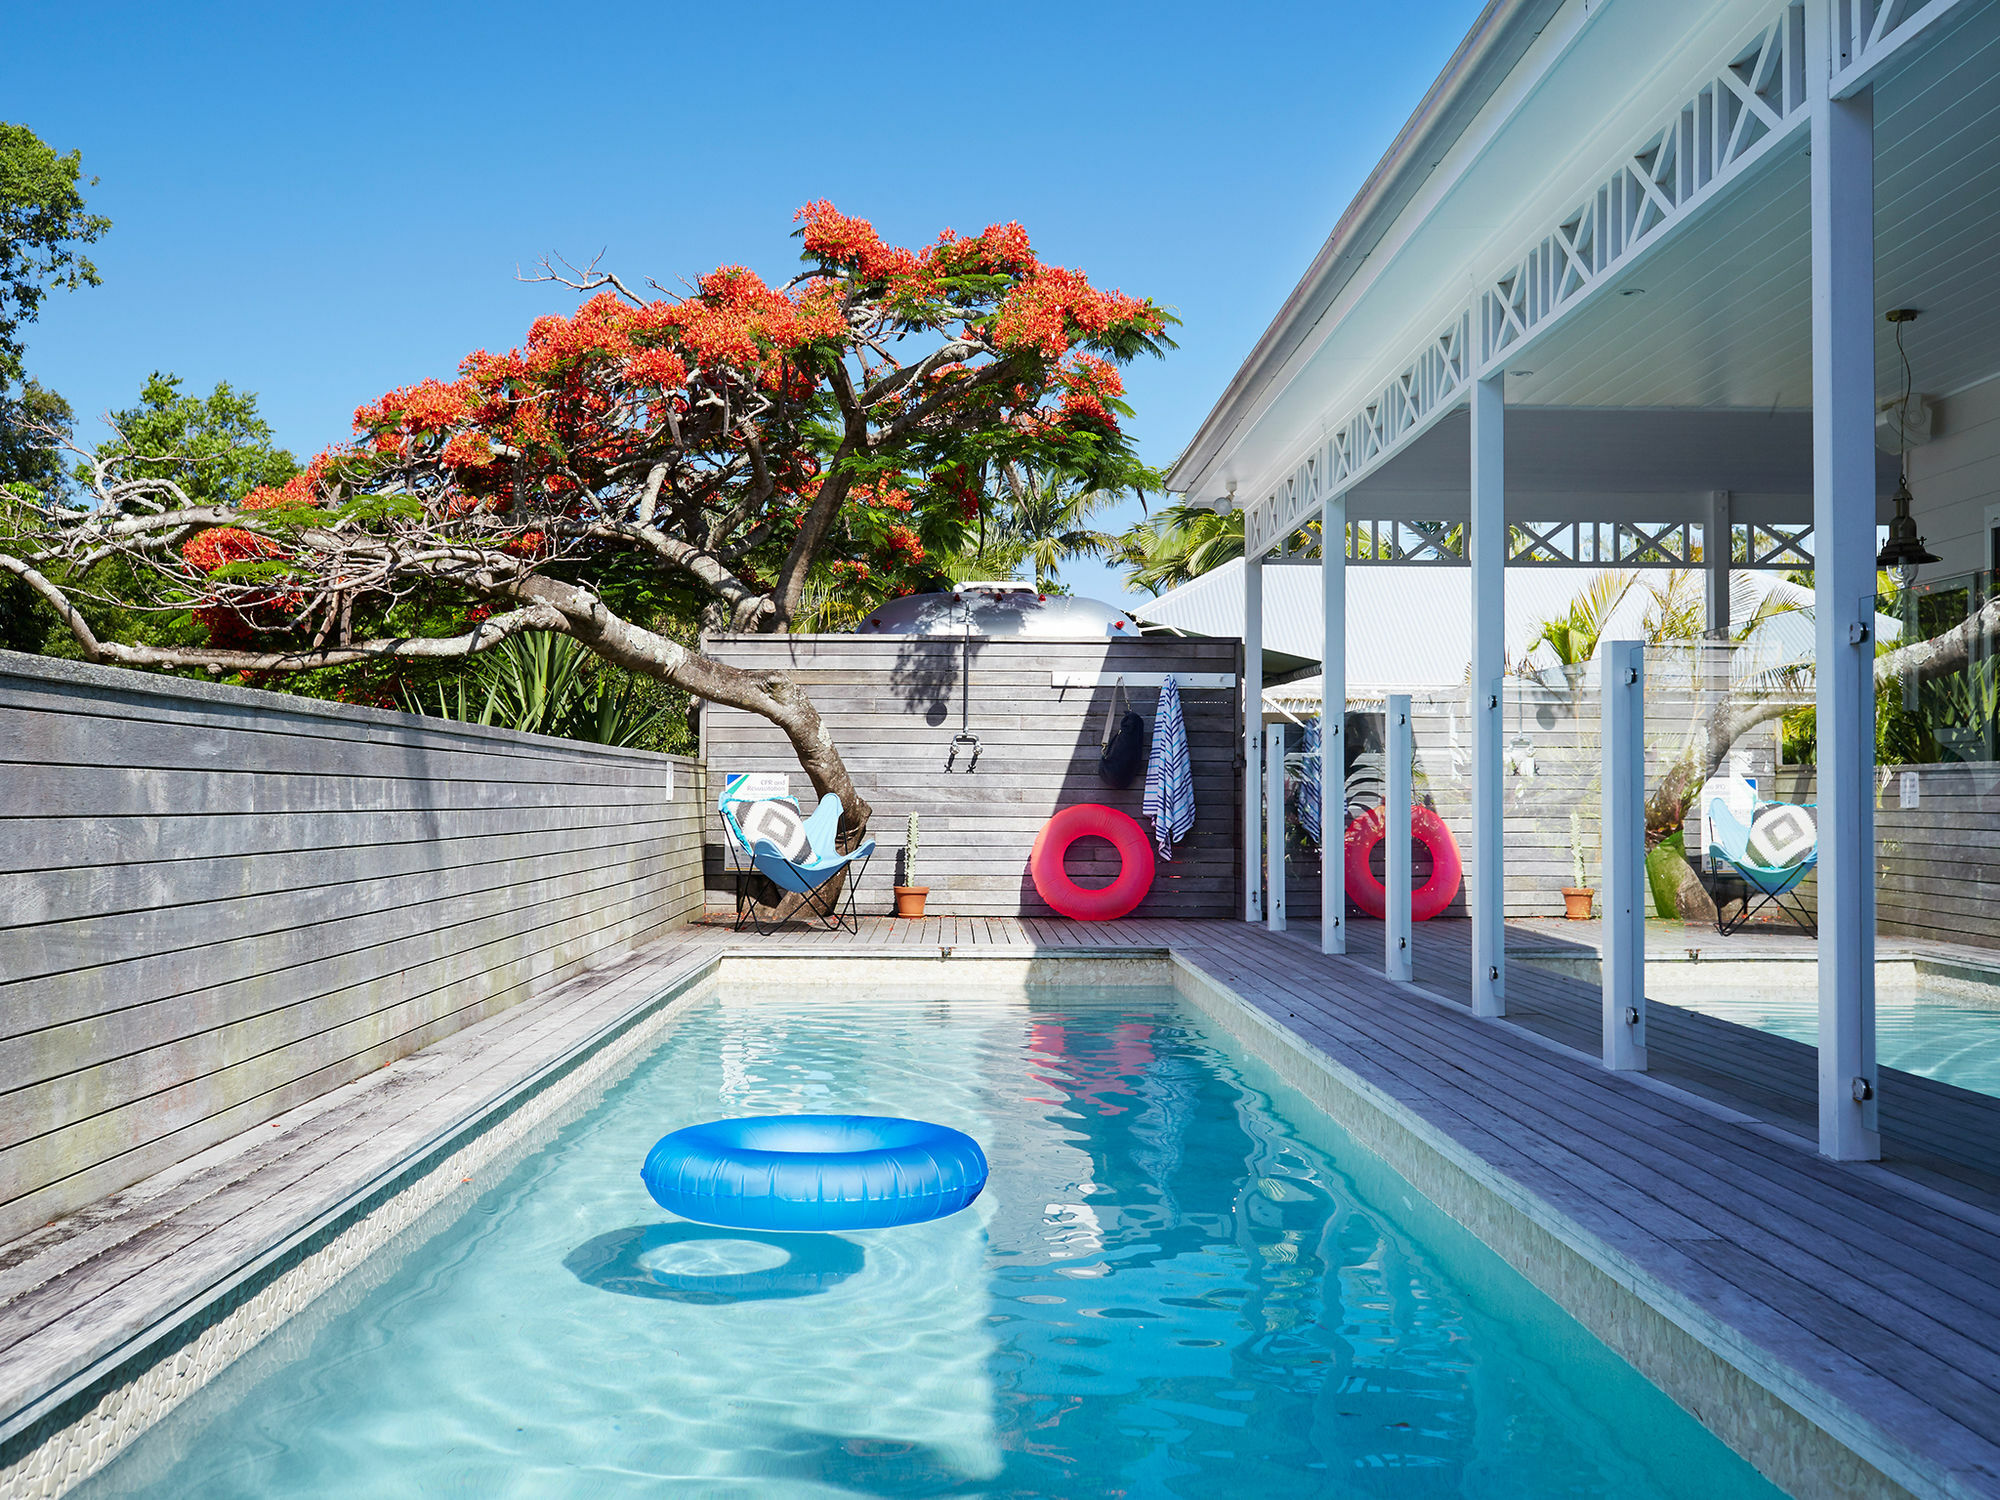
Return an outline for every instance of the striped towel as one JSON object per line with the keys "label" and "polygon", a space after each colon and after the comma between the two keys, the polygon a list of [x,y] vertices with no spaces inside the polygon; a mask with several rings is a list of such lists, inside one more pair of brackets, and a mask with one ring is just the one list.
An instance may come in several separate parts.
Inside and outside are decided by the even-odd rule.
{"label": "striped towel", "polygon": [[1169,674],[1161,687],[1146,778],[1143,810],[1155,823],[1155,843],[1162,857],[1171,860],[1173,844],[1191,830],[1196,815],[1190,756],[1176,680]]}
{"label": "striped towel", "polygon": [[1322,747],[1321,717],[1315,716],[1306,720],[1296,799],[1296,817],[1301,829],[1317,844],[1322,841],[1320,771]]}

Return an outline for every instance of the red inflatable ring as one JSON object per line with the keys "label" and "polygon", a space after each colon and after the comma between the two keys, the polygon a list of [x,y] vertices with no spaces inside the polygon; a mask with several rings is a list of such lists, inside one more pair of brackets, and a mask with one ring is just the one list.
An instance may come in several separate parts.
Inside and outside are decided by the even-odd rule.
{"label": "red inflatable ring", "polygon": [[[1419,806],[1412,809],[1411,834],[1428,848],[1433,865],[1429,880],[1412,892],[1412,919],[1420,922],[1439,916],[1459,890],[1463,874],[1461,854],[1447,825],[1433,810]],[[1379,919],[1385,915],[1387,891],[1370,869],[1370,854],[1384,838],[1386,814],[1379,806],[1359,816],[1348,826],[1345,837],[1345,864],[1347,895],[1365,914]]]}
{"label": "red inflatable ring", "polygon": [[[1150,889],[1155,873],[1154,853],[1142,826],[1130,816],[1102,804],[1082,804],[1059,810],[1037,835],[1029,859],[1029,872],[1038,895],[1060,915],[1078,920],[1103,921],[1121,918],[1134,910]],[[1121,859],[1120,875],[1108,885],[1093,889],[1080,886],[1064,871],[1065,853],[1078,838],[1095,835],[1110,840]]]}

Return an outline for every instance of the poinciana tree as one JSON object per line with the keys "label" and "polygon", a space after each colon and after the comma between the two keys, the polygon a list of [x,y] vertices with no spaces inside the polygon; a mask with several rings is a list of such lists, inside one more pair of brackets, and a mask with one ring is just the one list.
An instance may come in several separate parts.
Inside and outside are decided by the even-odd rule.
{"label": "poinciana tree", "polygon": [[[274,674],[352,662],[462,659],[521,632],[562,632],[612,663],[767,718],[787,733],[814,788],[842,796],[844,839],[857,838],[870,812],[807,695],[783,673],[742,671],[655,631],[619,601],[652,593],[698,610],[709,628],[783,632],[798,618],[810,584],[855,583],[886,593],[920,586],[927,548],[958,545],[978,522],[990,477],[1011,463],[1093,490],[1150,483],[1124,432],[1120,363],[1170,347],[1165,310],[1038,260],[1017,223],[906,250],[821,201],[798,213],[805,271],[775,288],[739,265],[711,271],[682,295],[640,296],[612,273],[546,271],[586,298],[573,314],[538,319],[521,349],[469,355],[455,380],[428,379],[360,407],[353,441],[321,454],[289,484],[254,489],[230,505],[197,503],[158,456],[125,444],[87,456],[88,505],[54,509],[17,496],[0,528],[0,566],[25,580],[62,617],[86,658],[138,666]],[[93,628],[92,574],[114,558],[140,564],[153,608],[191,610],[210,632],[203,647],[167,647],[107,639]],[[401,622],[451,618],[447,631],[405,635]]]}

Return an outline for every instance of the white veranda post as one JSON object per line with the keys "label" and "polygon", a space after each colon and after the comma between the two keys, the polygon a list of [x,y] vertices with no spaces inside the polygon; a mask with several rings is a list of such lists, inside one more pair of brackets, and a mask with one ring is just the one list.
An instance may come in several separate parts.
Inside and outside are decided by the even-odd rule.
{"label": "white veranda post", "polygon": [[1878,1159],[1874,1003],[1876,903],[1873,864],[1874,690],[1873,686],[1876,519],[1874,451],[1874,156],[1872,94],[1866,89],[1841,100],[1824,97],[1830,73],[1828,7],[1815,4],[1806,30],[1819,50],[1808,55],[1812,84],[1811,227],[1817,759],[1818,763],[1818,1085],[1820,1150],[1836,1160]]}
{"label": "white veranda post", "polygon": [[1412,933],[1413,886],[1412,871],[1412,770],[1413,750],[1410,696],[1390,695],[1387,701],[1384,742],[1386,794],[1383,845],[1385,856],[1385,972],[1391,979],[1409,982],[1413,974]]}
{"label": "white veranda post", "polygon": [[1322,898],[1321,936],[1323,953],[1333,954],[1346,952],[1344,845],[1345,770],[1345,600],[1346,499],[1344,493],[1327,500],[1321,517],[1321,570],[1323,601],[1322,688],[1320,781]]}
{"label": "white veranda post", "polygon": [[1266,725],[1265,768],[1267,926],[1274,932],[1286,929],[1285,828],[1285,726],[1281,721]]}
{"label": "white veranda post", "polygon": [[1473,1011],[1484,1018],[1505,1015],[1502,716],[1505,651],[1503,597],[1507,542],[1504,489],[1504,377],[1498,374],[1475,382],[1470,398],[1470,525],[1466,551],[1471,565],[1472,631],[1470,710],[1473,733],[1473,876],[1471,894]]}
{"label": "white veranda post", "polygon": [[1603,1060],[1608,1069],[1645,1070],[1646,1066],[1644,975],[1645,913],[1650,897],[1645,870],[1644,728],[1644,643],[1618,640],[1601,646],[1598,656],[1602,718],[1602,913],[1603,919],[1602,996]]}
{"label": "white veranda post", "polygon": [[1263,919],[1261,836],[1262,767],[1261,763],[1263,678],[1262,667],[1262,557],[1246,549],[1244,564],[1244,664],[1242,689],[1243,719],[1242,732],[1245,758],[1243,831],[1244,835],[1245,919],[1253,923]]}

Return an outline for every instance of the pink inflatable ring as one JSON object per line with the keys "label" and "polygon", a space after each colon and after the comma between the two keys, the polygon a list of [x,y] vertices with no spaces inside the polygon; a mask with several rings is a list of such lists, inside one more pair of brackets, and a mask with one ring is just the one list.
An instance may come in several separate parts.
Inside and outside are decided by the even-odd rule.
{"label": "pink inflatable ring", "polygon": [[[1102,804],[1081,804],[1058,811],[1037,835],[1030,855],[1029,870],[1036,891],[1055,912],[1075,920],[1112,921],[1130,913],[1148,893],[1156,871],[1152,848],[1141,825],[1130,816]],[[1110,840],[1121,859],[1120,873],[1109,885],[1094,889],[1079,886],[1064,870],[1065,852],[1079,838],[1095,835]]]}
{"label": "pink inflatable ring", "polygon": [[[1461,854],[1447,825],[1433,810],[1421,806],[1412,808],[1411,835],[1425,845],[1432,859],[1431,877],[1412,892],[1412,919],[1418,921],[1430,920],[1444,911],[1460,888],[1463,872]],[[1347,828],[1345,838],[1345,863],[1347,896],[1366,914],[1379,919],[1385,915],[1387,891],[1370,867],[1371,852],[1384,838],[1386,816],[1379,806],[1360,815]]]}

